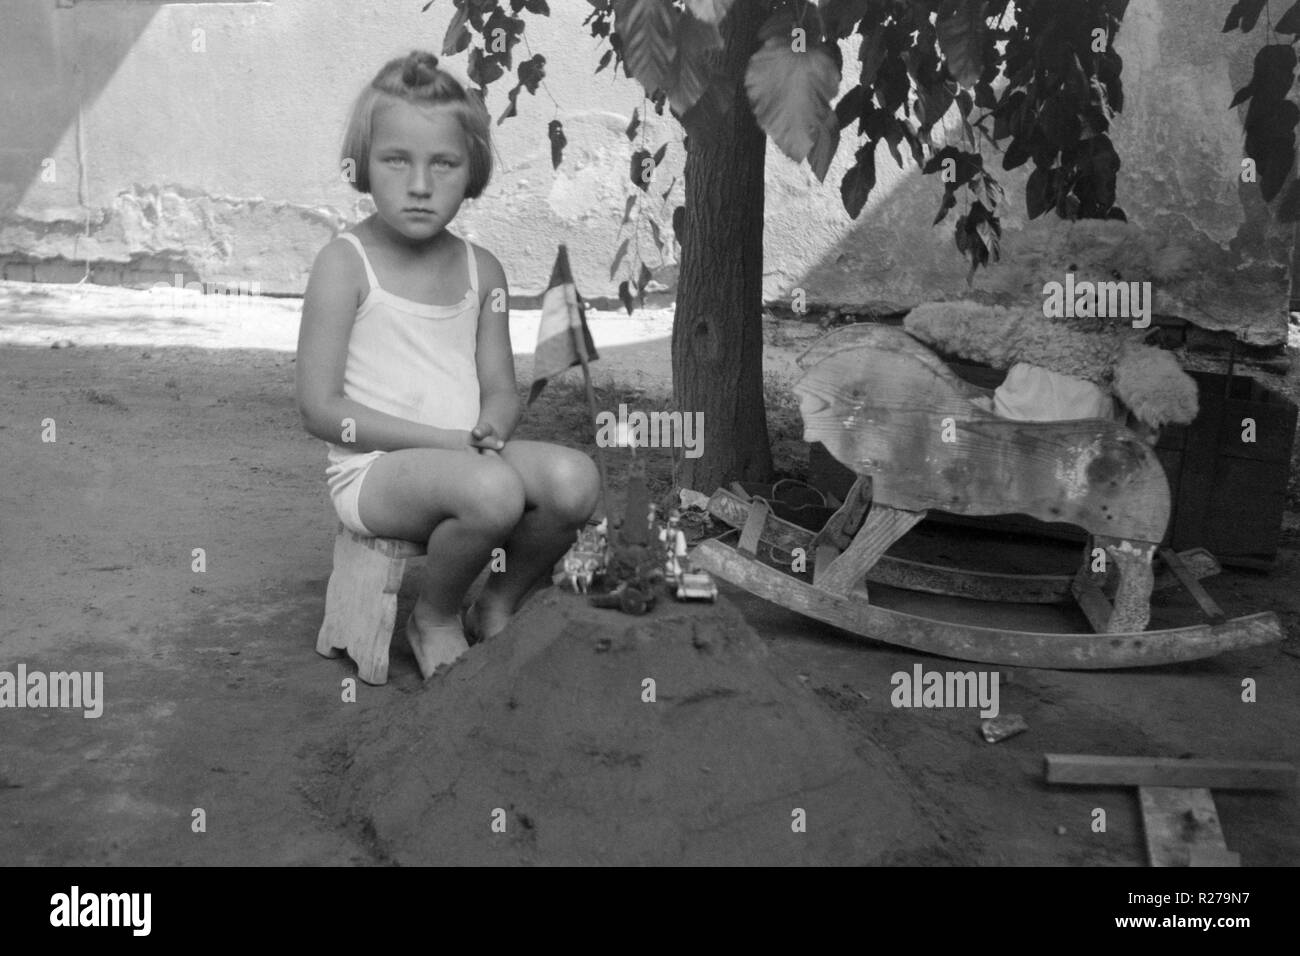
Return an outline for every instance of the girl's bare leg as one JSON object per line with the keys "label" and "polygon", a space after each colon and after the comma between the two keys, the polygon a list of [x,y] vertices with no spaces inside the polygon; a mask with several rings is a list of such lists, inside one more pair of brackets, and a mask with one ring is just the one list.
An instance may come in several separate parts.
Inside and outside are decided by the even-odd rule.
{"label": "girl's bare leg", "polygon": [[488,561],[494,548],[501,546],[519,523],[525,507],[524,484],[515,470],[499,458],[470,451],[431,449],[407,449],[380,456],[366,474],[358,504],[361,520],[375,535],[427,542],[426,581],[408,624],[408,635],[422,672],[427,677],[441,663],[449,663],[468,647],[458,618],[462,598]]}
{"label": "girl's bare leg", "polygon": [[599,475],[594,463],[583,453],[557,445],[528,441],[509,441],[500,453],[501,460],[515,472],[523,487],[525,510],[505,541],[505,570],[491,574],[474,608],[476,626],[483,637],[490,637],[502,629],[521,601],[537,583],[548,583],[552,568],[574,542],[576,534],[596,508],[600,494]]}

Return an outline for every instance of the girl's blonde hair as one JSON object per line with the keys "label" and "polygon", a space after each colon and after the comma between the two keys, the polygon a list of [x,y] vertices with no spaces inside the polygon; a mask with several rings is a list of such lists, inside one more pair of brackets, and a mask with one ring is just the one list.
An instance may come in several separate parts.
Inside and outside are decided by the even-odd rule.
{"label": "girl's blonde hair", "polygon": [[385,64],[359,95],[352,109],[344,137],[341,157],[345,170],[350,160],[356,175],[350,178],[352,187],[363,194],[370,191],[368,163],[373,134],[373,116],[390,96],[415,105],[449,105],[464,131],[469,157],[469,179],[465,193],[466,198],[477,198],[489,182],[492,170],[490,118],[480,94],[475,90],[467,91],[452,75],[438,68],[438,57],[426,51],[413,50],[408,55],[394,59]]}

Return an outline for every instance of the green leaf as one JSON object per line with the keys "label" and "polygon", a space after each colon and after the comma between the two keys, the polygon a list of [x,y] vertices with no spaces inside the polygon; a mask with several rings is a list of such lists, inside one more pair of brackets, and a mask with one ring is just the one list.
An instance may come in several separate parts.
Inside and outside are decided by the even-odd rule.
{"label": "green leaf", "polygon": [[664,244],[659,227],[656,221],[652,216],[648,218],[653,240],[661,254],[664,248]]}
{"label": "green leaf", "polygon": [[630,316],[633,312],[633,299],[630,292],[629,282],[625,280],[619,284],[618,291],[618,296]]}
{"label": "green leaf", "polygon": [[638,148],[631,156],[629,171],[630,180],[643,191],[648,191],[648,186],[654,166],[653,160],[648,150]]}
{"label": "green leaf", "polygon": [[838,101],[834,107],[839,126],[842,130],[856,119],[860,120],[864,112],[870,108],[870,102],[865,88],[860,84],[855,86]]}
{"label": "green leaf", "polygon": [[504,51],[493,50],[490,55],[508,69],[512,66],[512,50],[519,42],[525,27],[524,22],[519,18],[507,15],[499,7],[494,9],[482,29],[486,47],[490,39],[494,47],[498,37],[504,36]]}
{"label": "green leaf", "polygon": [[819,129],[812,149],[808,158],[810,167],[819,182],[823,182],[836,153],[840,139],[840,127],[836,116],[833,111],[827,116],[823,126]]}
{"label": "green leaf", "polygon": [[951,106],[954,100],[954,94],[945,83],[939,83],[933,86],[918,84],[916,106],[921,132],[926,133],[941,120]]}
{"label": "green leaf", "polygon": [[970,245],[970,237],[967,230],[967,216],[961,216],[956,223],[954,233],[954,237],[956,245],[960,253],[965,254]]}
{"label": "green leaf", "polygon": [[1260,49],[1255,58],[1250,86],[1256,99],[1281,100],[1286,97],[1292,87],[1296,58],[1295,50],[1288,44],[1271,44]]}
{"label": "green leaf", "polygon": [[501,63],[494,58],[485,56],[481,48],[475,47],[470,50],[467,74],[470,81],[484,88],[505,74]]}
{"label": "green leaf", "polygon": [[829,100],[838,92],[839,74],[831,57],[820,46],[810,45],[804,53],[792,50],[788,38],[772,37],[751,57],[745,74],[745,87],[756,121],[786,155],[796,162],[802,162],[814,148],[821,133],[835,119]]}
{"label": "green leaf", "polygon": [[877,74],[887,54],[887,47],[886,40],[887,28],[881,24],[871,30],[870,34],[860,46],[859,58],[862,63],[860,78],[860,84],[864,87],[869,87],[874,84]]}
{"label": "green leaf", "polygon": [[624,133],[630,141],[634,140],[640,125],[639,112],[639,107],[634,109],[631,120]]}
{"label": "green leaf", "polygon": [[550,144],[553,169],[557,168],[561,164],[564,148],[567,144],[567,140],[563,131],[562,123],[558,120],[551,120],[548,125],[548,137]]}
{"label": "green leaf", "polygon": [[869,143],[859,149],[855,155],[855,165],[848,170],[841,181],[841,197],[845,209],[852,218],[856,218],[864,207],[876,182],[875,155],[874,143]]}
{"label": "green leaf", "polygon": [[955,192],[949,190],[945,190],[939,211],[933,221],[932,225],[937,225],[945,219],[949,210],[955,207],[957,203]]}
{"label": "green leaf", "polygon": [[668,91],[673,109],[679,114],[687,113],[707,90],[715,75],[715,71],[709,61],[709,54],[722,50],[724,45],[720,32],[715,24],[690,17],[679,17],[674,40],[676,52],[670,73],[672,85]]}
{"label": "green leaf", "polygon": [[622,53],[627,69],[649,95],[668,87],[670,80],[670,69],[675,51],[673,43],[675,16],[681,16],[668,0],[615,0],[616,30],[622,41]]}
{"label": "green leaf", "polygon": [[619,266],[629,247],[630,238],[624,238],[617,250],[616,255],[611,265],[609,274],[611,281],[617,271]]}
{"label": "green leaf", "polygon": [[1300,0],[1288,9],[1278,22],[1274,28],[1275,32],[1295,35],[1300,33]]}
{"label": "green leaf", "polygon": [[467,11],[463,8],[459,8],[455,13],[447,29],[443,43],[442,56],[452,56],[464,51],[469,45],[472,39],[470,31],[466,25],[468,17]]}
{"label": "green leaf", "polygon": [[1290,100],[1266,101],[1257,96],[1252,100],[1246,122],[1245,153],[1256,161],[1261,195],[1267,203],[1275,198],[1293,168],[1295,160],[1295,131],[1300,115],[1300,109]]}
{"label": "green leaf", "polygon": [[1030,152],[1023,138],[1018,138],[1013,140],[1006,150],[1003,157],[1003,169],[1010,171],[1024,164],[1030,157]]}
{"label": "green leaf", "polygon": [[1287,186],[1283,193],[1277,209],[1277,220],[1282,223],[1294,223],[1300,220],[1300,181],[1293,179]]}
{"label": "green leaf", "polygon": [[772,5],[771,13],[760,27],[758,37],[759,43],[764,43],[770,39],[778,39],[787,44],[792,44],[794,40],[794,32],[796,28],[802,30],[805,43],[809,46],[822,42],[822,30],[820,12],[811,0],[790,0],[786,2]]}
{"label": "green leaf", "polygon": [[637,279],[637,293],[643,297],[645,288],[653,276],[647,266],[642,261]]}
{"label": "green leaf", "polygon": [[1249,32],[1255,25],[1262,11],[1266,4],[1267,0],[1237,0],[1228,15],[1222,32],[1230,32],[1239,25],[1242,32]]}
{"label": "green leaf", "polygon": [[869,12],[875,0],[824,0],[822,7],[822,15],[826,26],[828,38],[843,39],[850,35],[856,26]]}
{"label": "green leaf", "polygon": [[672,216],[672,226],[675,239],[680,247],[683,242],[685,223],[685,207],[681,205],[675,207]]}
{"label": "green leaf", "polygon": [[1029,219],[1035,219],[1045,213],[1050,206],[1048,199],[1048,191],[1051,184],[1050,174],[1046,168],[1040,166],[1035,168],[1028,178],[1026,186],[1026,206]]}
{"label": "green leaf", "polygon": [[949,73],[963,86],[972,87],[977,84],[983,71],[983,54],[984,40],[987,29],[984,16],[985,0],[947,0],[940,12],[936,27],[940,48],[946,59]]}
{"label": "green leaf", "polygon": [[508,104],[506,108],[498,119],[497,125],[501,125],[506,119],[517,115],[517,98],[521,88],[519,83],[508,92]]}
{"label": "green leaf", "polygon": [[546,60],[544,56],[537,54],[519,64],[517,71],[519,82],[530,94],[536,94],[538,86],[545,77],[545,70]]}
{"label": "green leaf", "polygon": [[629,194],[625,205],[625,209],[621,224],[625,224],[629,222],[631,213],[636,203],[636,194]]}
{"label": "green leaf", "polygon": [[686,0],[686,6],[695,19],[715,26],[723,20],[733,4],[735,0]]}

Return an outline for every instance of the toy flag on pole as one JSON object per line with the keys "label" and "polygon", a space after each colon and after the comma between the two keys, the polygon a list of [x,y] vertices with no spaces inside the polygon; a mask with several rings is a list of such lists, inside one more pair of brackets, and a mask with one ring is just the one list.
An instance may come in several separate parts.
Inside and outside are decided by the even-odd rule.
{"label": "toy flag on pole", "polygon": [[[530,406],[551,378],[578,363],[582,366],[586,396],[594,430],[597,416],[588,362],[598,358],[571,272],[565,245],[560,244],[550,281],[544,295],[538,342],[534,355],[534,379],[528,400]],[[602,510],[608,520],[608,481],[603,449],[597,439],[596,457],[600,475]]]}
{"label": "toy flag on pole", "polygon": [[561,243],[547,290],[543,295],[542,313],[534,359],[534,379],[528,400],[529,406],[534,402],[550,378],[578,364],[582,364],[586,375],[587,362],[598,358],[586,320],[584,311],[571,274],[566,247]]}

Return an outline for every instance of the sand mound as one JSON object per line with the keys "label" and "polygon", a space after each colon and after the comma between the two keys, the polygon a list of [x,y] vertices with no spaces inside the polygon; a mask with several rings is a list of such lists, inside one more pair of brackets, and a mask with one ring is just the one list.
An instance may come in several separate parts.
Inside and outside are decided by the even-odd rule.
{"label": "sand mound", "polygon": [[[772,671],[764,643],[729,604],[683,605],[663,599],[652,614],[638,618],[590,607],[578,596],[548,590],[535,597],[504,634],[472,650],[418,693],[371,711],[349,738],[335,809],[386,859],[403,864],[873,864],[929,841],[918,807],[890,758],[868,740],[853,740],[812,692]],[[793,832],[796,807],[806,811],[807,832]],[[654,679],[656,702],[642,702],[645,678]],[[506,830],[493,833],[492,820],[498,807]]]}

